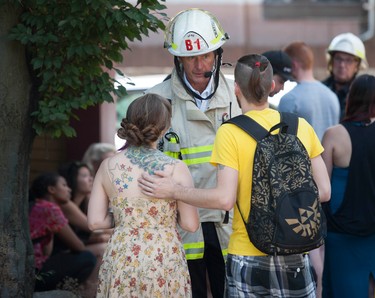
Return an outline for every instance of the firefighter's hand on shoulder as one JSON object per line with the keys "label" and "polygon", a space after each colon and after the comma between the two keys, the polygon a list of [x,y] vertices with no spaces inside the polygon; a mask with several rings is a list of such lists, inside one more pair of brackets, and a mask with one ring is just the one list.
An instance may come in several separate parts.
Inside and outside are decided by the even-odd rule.
{"label": "firefighter's hand on shoulder", "polygon": [[173,194],[174,190],[177,186],[176,182],[172,179],[172,173],[167,173],[163,171],[155,171],[155,175],[150,175],[146,172],[142,174],[140,178],[138,178],[138,184],[141,189],[142,193],[148,196],[161,199],[174,199]]}

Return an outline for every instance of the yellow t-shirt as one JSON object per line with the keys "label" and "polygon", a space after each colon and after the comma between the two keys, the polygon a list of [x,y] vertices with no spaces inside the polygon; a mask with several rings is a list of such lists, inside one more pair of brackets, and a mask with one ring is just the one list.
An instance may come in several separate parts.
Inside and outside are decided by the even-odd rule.
{"label": "yellow t-shirt", "polygon": [[[219,164],[230,167],[238,171],[237,201],[243,215],[246,220],[250,210],[250,198],[252,183],[253,162],[256,145],[256,141],[244,131],[235,125],[231,124],[225,124],[220,127],[217,133],[210,162],[215,165]],[[258,250],[250,241],[241,216],[238,211],[236,203],[234,208],[233,231],[229,242],[228,253],[237,255],[248,256],[261,256],[265,254]],[[320,155],[324,150],[313,128],[303,118],[299,118],[298,130],[297,135],[306,149],[311,159]],[[260,111],[254,110],[247,112],[246,115],[251,117],[266,129],[268,130],[280,122],[280,115],[278,111],[269,108]]]}

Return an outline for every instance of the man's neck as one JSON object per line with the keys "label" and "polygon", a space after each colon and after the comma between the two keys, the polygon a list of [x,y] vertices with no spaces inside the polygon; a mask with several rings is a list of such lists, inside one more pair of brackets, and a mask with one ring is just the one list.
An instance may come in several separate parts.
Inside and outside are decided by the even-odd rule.
{"label": "man's neck", "polygon": [[266,101],[260,104],[250,103],[241,104],[241,109],[243,114],[247,113],[248,111],[255,110],[259,110],[257,111],[263,110],[270,107],[268,101]]}
{"label": "man's neck", "polygon": [[297,76],[296,74],[296,79],[298,83],[303,82],[313,82],[317,80],[314,78],[313,71],[311,70],[300,70],[298,74]]}
{"label": "man's neck", "polygon": [[198,84],[191,84],[188,80],[185,73],[184,74],[183,79],[187,86],[195,92],[197,93],[197,91],[199,95],[203,95],[202,94],[207,88],[210,94],[212,90],[212,76],[206,83]]}
{"label": "man's neck", "polygon": [[334,80],[334,87],[336,91],[339,91],[343,89],[348,88],[348,87],[351,83],[351,81],[349,82],[338,82]]}

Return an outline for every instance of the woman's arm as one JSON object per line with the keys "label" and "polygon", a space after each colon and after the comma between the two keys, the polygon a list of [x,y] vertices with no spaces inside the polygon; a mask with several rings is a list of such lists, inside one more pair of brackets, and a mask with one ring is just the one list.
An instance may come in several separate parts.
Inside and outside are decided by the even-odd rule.
{"label": "woman's arm", "polygon": [[332,128],[330,128],[325,131],[322,141],[322,144],[324,148],[324,151],[321,155],[326,166],[329,177],[331,177],[333,165],[333,148],[334,142],[332,142],[334,137],[333,133]]}
{"label": "woman's arm", "polygon": [[82,251],[86,248],[84,244],[78,237],[69,225],[70,224],[66,224],[60,231],[56,233],[56,236],[60,238],[60,239],[70,250],[75,251]]}
{"label": "woman's arm", "polygon": [[60,206],[65,216],[68,220],[71,225],[78,228],[78,229],[86,232],[90,232],[90,230],[88,226],[88,222],[87,217],[81,210],[74,202],[70,200],[66,203],[61,205]]}
{"label": "woman's arm", "polygon": [[[177,201],[178,215],[178,223],[183,230],[190,232],[195,232],[199,227],[199,217],[197,208],[191,205],[185,203],[181,201]],[[173,175],[172,176],[175,181],[180,184],[187,187],[194,187],[194,183],[190,172],[187,166],[182,162],[178,162],[174,167]]]}
{"label": "woman's arm", "polygon": [[331,194],[331,188],[330,179],[328,175],[327,169],[321,155],[320,155],[312,159],[311,159],[313,178],[314,180],[317,185],[319,193],[319,198],[321,202],[324,202],[329,201]]}
{"label": "woman's arm", "polygon": [[102,163],[96,174],[94,181],[92,190],[89,202],[88,211],[88,226],[92,231],[100,229],[108,229],[114,227],[113,219],[113,215],[108,212],[109,206],[109,202],[108,197],[103,185],[103,179],[105,174],[105,169]]}

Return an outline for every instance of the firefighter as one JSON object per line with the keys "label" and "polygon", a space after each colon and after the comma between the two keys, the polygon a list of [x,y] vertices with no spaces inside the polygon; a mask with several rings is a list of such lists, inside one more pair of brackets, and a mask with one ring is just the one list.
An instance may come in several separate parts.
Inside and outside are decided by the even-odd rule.
{"label": "firefighter", "polygon": [[[222,47],[229,38],[216,18],[210,12],[200,9],[190,8],[179,13],[170,20],[166,28],[164,46],[174,57],[174,67],[170,76],[161,83],[146,91],[159,94],[169,99],[172,105],[172,121],[171,128],[163,139],[162,150],[171,156],[181,159],[189,166],[196,188],[211,188],[216,186],[216,168],[209,163],[211,153],[216,132],[222,122],[234,116],[241,114],[234,92],[234,82],[226,79],[220,69],[222,62]],[[184,245],[192,283],[193,297],[206,297],[209,290],[206,285],[209,284],[213,297],[224,297],[225,263],[229,238],[232,231],[231,226],[232,214],[221,210],[201,209],[199,211],[201,225],[198,231],[194,233],[190,233],[180,230]]]}
{"label": "firefighter", "polygon": [[328,72],[329,70],[330,75],[323,83],[336,93],[340,103],[341,113],[340,119],[342,119],[345,113],[346,99],[351,82],[353,81],[360,69],[366,69],[368,65],[366,58],[365,47],[360,38],[351,33],[342,33],[333,38],[327,50]]}

